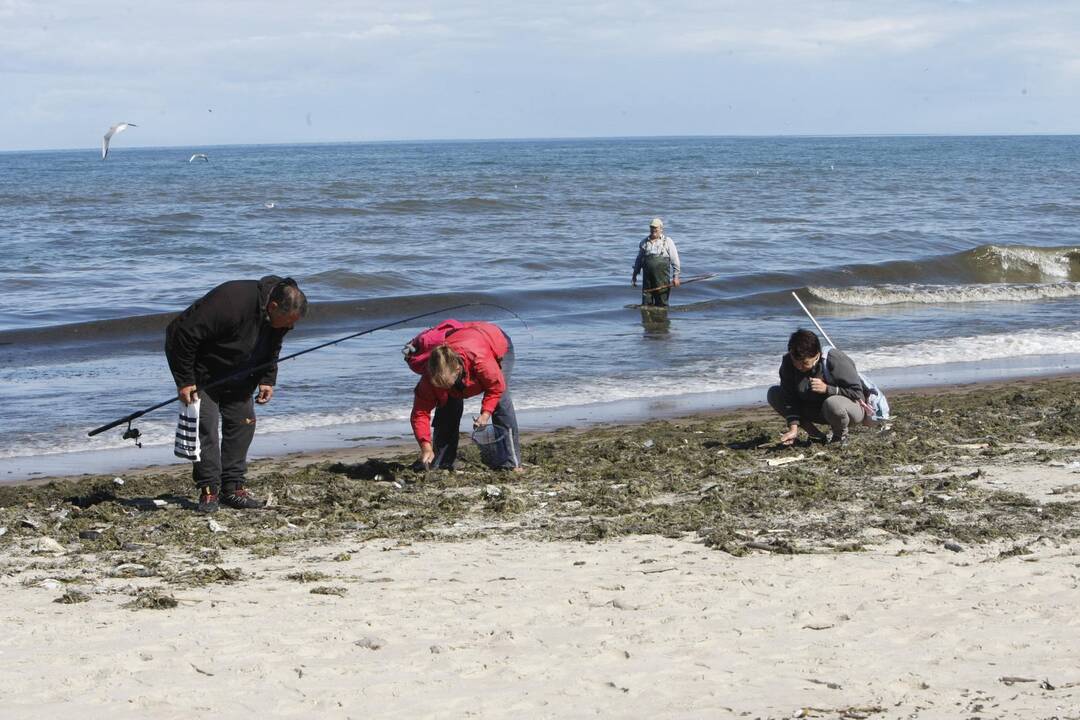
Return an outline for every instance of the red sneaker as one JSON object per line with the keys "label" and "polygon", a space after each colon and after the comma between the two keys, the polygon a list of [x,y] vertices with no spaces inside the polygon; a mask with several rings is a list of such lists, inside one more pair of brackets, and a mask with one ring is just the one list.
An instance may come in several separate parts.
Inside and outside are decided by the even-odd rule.
{"label": "red sneaker", "polygon": [[219,496],[215,489],[209,486],[203,486],[200,491],[197,509],[198,513],[211,514],[217,512],[219,508]]}

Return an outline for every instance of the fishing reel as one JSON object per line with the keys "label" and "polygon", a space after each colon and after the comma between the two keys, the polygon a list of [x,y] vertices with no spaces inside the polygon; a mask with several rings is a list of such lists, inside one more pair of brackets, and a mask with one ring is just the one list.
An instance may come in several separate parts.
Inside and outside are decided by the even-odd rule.
{"label": "fishing reel", "polygon": [[142,444],[140,440],[141,434],[140,430],[132,426],[129,420],[128,425],[122,436],[122,439],[127,440],[129,439],[134,441],[136,447],[141,448]]}

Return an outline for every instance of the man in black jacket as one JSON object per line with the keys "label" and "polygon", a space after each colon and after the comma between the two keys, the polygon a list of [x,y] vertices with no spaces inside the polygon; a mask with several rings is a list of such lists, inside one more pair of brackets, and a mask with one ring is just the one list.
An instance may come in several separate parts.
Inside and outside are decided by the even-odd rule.
{"label": "man in black jacket", "polygon": [[[193,476],[200,493],[198,509],[202,512],[216,512],[219,502],[236,509],[260,508],[265,504],[244,487],[247,452],[255,432],[254,403],[267,404],[273,395],[282,338],[307,311],[307,299],[292,279],[270,275],[259,280],[229,281],[216,287],[174,319],[167,328],[165,350],[181,403],[189,404],[200,398],[199,433],[201,460],[193,464]],[[209,384],[228,379],[207,389]]]}
{"label": "man in black jacket", "polygon": [[826,436],[815,426],[814,422],[825,422],[832,428],[832,441],[843,444],[847,442],[849,424],[862,422],[864,418],[865,388],[853,361],[844,353],[832,348],[823,360],[820,341],[813,332],[800,328],[789,337],[788,352],[784,357],[779,371],[780,385],[771,387],[768,392],[768,403],[787,421],[788,429],[780,438],[781,444],[790,445],[796,441],[801,426],[811,439],[825,440]]}

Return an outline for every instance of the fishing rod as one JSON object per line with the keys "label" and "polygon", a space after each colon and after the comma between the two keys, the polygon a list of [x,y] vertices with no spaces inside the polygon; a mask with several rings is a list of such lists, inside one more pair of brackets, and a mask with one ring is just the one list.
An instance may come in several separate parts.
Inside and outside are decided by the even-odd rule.
{"label": "fishing rod", "polygon": [[[528,329],[526,321],[510,309],[493,303],[481,302],[469,302],[422,313],[351,334],[250,368],[246,368],[205,385],[201,389],[208,390],[247,376],[253,375],[285,361],[361,336],[426,317],[468,307],[485,306],[497,308],[514,316]],[[87,437],[92,437],[125,423],[128,425],[121,439],[133,439],[137,446],[141,447],[139,440],[141,433],[137,428],[130,427],[133,421],[155,410],[177,401],[178,397],[174,397],[135,412],[89,431]]]}
{"label": "fishing rod", "polygon": [[792,291],[792,294],[800,306],[816,327],[828,343],[834,347],[837,347],[830,338],[799,297],[795,291]]}
{"label": "fishing rod", "polygon": [[[680,286],[709,279],[715,277],[718,273],[709,273],[684,279],[680,279]],[[643,293],[657,293],[675,287],[674,283],[669,283],[669,284],[648,289],[643,289]]]}

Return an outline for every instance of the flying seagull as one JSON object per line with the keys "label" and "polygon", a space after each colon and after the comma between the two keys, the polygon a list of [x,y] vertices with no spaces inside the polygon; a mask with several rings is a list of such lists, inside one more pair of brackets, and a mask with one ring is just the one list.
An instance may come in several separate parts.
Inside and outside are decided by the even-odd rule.
{"label": "flying seagull", "polygon": [[197,159],[201,159],[208,162],[208,156],[204,153],[197,153],[192,155],[189,159],[189,164]]}
{"label": "flying seagull", "polygon": [[113,136],[123,131],[129,127],[136,127],[136,125],[131,123],[119,123],[110,127],[104,136],[102,143],[102,160],[105,160],[108,154],[110,141]]}

